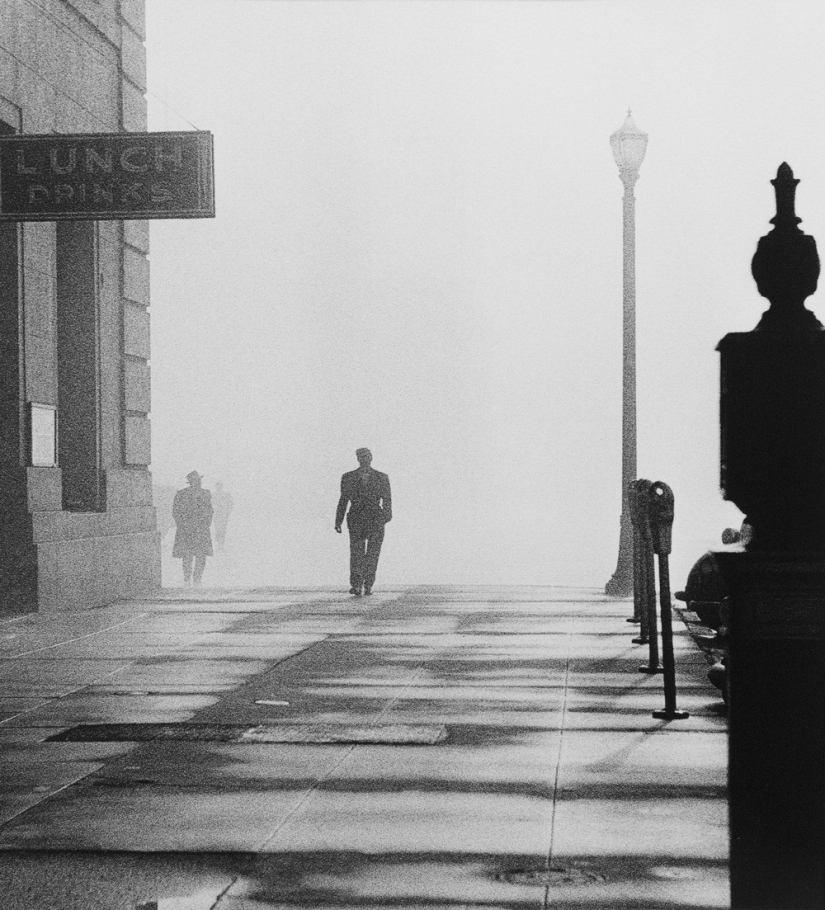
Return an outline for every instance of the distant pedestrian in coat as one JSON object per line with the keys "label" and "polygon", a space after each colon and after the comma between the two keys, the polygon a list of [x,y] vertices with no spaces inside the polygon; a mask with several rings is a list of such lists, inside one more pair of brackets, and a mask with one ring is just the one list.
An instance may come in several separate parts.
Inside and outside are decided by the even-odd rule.
{"label": "distant pedestrian in coat", "polygon": [[188,487],[180,490],[175,495],[173,506],[173,516],[176,528],[173,556],[182,559],[184,582],[187,586],[193,583],[200,586],[207,556],[213,555],[210,530],[213,514],[210,491],[202,488],[202,476],[196,470],[187,475]]}
{"label": "distant pedestrian in coat", "polygon": [[229,493],[225,491],[221,482],[216,482],[212,499],[214,514],[214,523],[217,547],[222,553],[224,549],[229,517],[233,509],[234,505],[233,499]]}
{"label": "distant pedestrian in coat", "polygon": [[392,518],[391,490],[388,475],[371,468],[372,455],[369,449],[359,448],[356,453],[360,468],[343,475],[341,481],[341,493],[335,517],[335,529],[339,534],[346,513],[350,542],[350,593],[357,596],[371,594],[384,535],[384,527]]}

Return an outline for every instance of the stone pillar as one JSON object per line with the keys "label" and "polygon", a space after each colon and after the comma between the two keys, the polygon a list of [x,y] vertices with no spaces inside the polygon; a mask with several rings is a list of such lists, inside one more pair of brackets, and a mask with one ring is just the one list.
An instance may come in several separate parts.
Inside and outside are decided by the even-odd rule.
{"label": "stone pillar", "polygon": [[20,290],[21,232],[17,224],[2,223],[0,227],[0,503],[0,612],[26,612],[32,610],[35,602],[38,582],[37,557],[28,499],[26,458],[27,424],[26,407],[21,392],[24,383],[22,366],[24,350]]}
{"label": "stone pillar", "polygon": [[731,903],[733,910],[802,910],[825,907],[825,330],[803,302],[816,288],[820,267],[814,239],[800,231],[793,203],[797,181],[783,162],[773,182],[778,207],[773,230],[760,240],[751,267],[759,292],[772,303],[753,332],[728,334],[721,342],[721,483],[724,496],[743,511],[754,534],[741,551],[715,554],[730,596],[729,679],[729,780]]}

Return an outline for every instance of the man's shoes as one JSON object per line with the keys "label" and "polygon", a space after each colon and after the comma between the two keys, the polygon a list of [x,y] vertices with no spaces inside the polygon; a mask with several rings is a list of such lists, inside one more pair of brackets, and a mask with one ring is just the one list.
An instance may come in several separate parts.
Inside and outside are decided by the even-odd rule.
{"label": "man's shoes", "polygon": [[372,594],[372,589],[369,587],[365,587],[363,592],[365,596],[373,595]]}
{"label": "man's shoes", "polygon": [[357,596],[361,596],[361,592],[360,588],[354,588],[354,587],[349,590],[350,595],[351,594]]}

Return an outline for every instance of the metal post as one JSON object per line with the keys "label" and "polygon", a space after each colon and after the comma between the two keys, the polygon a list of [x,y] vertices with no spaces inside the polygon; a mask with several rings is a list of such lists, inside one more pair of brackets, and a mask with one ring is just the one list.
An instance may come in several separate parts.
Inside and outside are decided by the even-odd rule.
{"label": "metal post", "polygon": [[651,577],[648,554],[650,553],[650,529],[648,511],[648,490],[651,482],[642,478],[633,482],[633,500],[635,508],[635,526],[639,544],[637,549],[638,581],[639,592],[638,596],[640,625],[639,636],[631,640],[636,644],[650,644],[650,605],[651,593],[655,601],[655,583]]}
{"label": "metal post", "polygon": [[629,484],[636,478],[637,462],[636,389],[636,333],[635,310],[635,199],[633,188],[638,176],[638,170],[622,170],[620,174],[625,190],[623,198],[623,376],[622,417],[622,510],[620,520],[620,532],[619,549],[616,568],[605,588],[605,593],[610,596],[628,596],[633,590],[633,536],[629,502],[626,494]]}
{"label": "metal post", "polygon": [[644,561],[643,570],[645,574],[645,609],[648,619],[648,664],[639,667],[640,672],[651,674],[656,674],[663,671],[659,661],[658,630],[656,594],[655,567],[653,551],[649,541],[644,553]]}
{"label": "metal post", "polygon": [[653,548],[658,558],[662,638],[662,656],[665,703],[664,711],[653,711],[653,717],[667,720],[684,719],[689,717],[689,713],[677,710],[670,585],[668,557],[672,549],[672,527],[674,515],[674,497],[669,485],[657,480],[651,487],[650,506]]}
{"label": "metal post", "polygon": [[634,529],[637,533],[638,543],[635,561],[638,568],[638,598],[640,622],[640,636],[631,640],[637,644],[649,644],[649,664],[639,668],[641,672],[652,673],[660,672],[658,649],[658,636],[656,616],[656,590],[650,509],[651,481],[644,479],[638,479],[631,485],[633,493],[629,498],[634,507]]}
{"label": "metal post", "polygon": [[627,486],[626,495],[629,505],[629,513],[632,526],[633,550],[633,615],[627,618],[627,622],[640,624],[642,588],[640,581],[641,565],[641,542],[637,519],[638,515],[636,497],[636,484],[634,480]]}

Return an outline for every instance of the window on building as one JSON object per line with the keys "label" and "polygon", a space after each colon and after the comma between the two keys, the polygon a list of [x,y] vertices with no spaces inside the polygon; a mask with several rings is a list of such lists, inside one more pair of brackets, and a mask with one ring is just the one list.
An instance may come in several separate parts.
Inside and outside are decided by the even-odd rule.
{"label": "window on building", "polygon": [[58,449],[63,488],[63,509],[71,511],[101,511],[105,509],[101,464],[100,417],[99,320],[97,284],[97,224],[89,221],[58,221],[56,227],[58,409]]}

